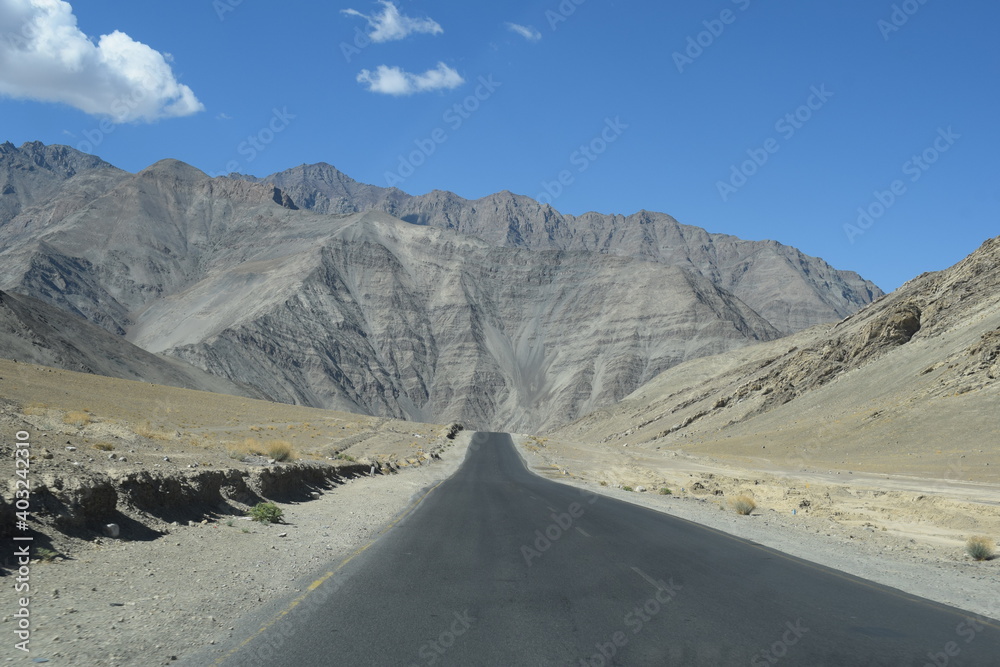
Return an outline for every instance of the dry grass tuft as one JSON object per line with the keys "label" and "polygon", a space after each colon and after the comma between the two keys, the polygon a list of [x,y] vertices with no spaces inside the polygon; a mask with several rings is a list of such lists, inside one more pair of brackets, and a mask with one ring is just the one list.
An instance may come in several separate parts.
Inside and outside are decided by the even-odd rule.
{"label": "dry grass tuft", "polygon": [[65,414],[63,418],[63,423],[80,427],[86,426],[92,422],[91,415],[84,411],[70,411]]}
{"label": "dry grass tuft", "polygon": [[283,440],[275,440],[267,443],[267,455],[278,461],[284,461],[293,460],[298,457],[293,446],[289,441]]}
{"label": "dry grass tuft", "polygon": [[155,429],[148,420],[143,420],[136,425],[133,430],[137,435],[148,439],[165,441],[175,439],[175,434],[171,432]]}
{"label": "dry grass tuft", "polygon": [[228,449],[230,458],[241,459],[246,456],[261,455],[265,454],[265,447],[258,438],[245,438],[242,442],[229,444]]}
{"label": "dry grass tuft", "polygon": [[754,499],[748,495],[742,494],[730,500],[735,511],[741,515],[749,515],[757,507]]}
{"label": "dry grass tuft", "polygon": [[113,444],[106,442],[98,442],[93,445],[93,448],[102,451],[112,451],[116,448]]}
{"label": "dry grass tuft", "polygon": [[977,561],[984,561],[992,559],[994,555],[994,540],[986,536],[973,536],[967,539],[966,547],[966,551],[970,557]]}

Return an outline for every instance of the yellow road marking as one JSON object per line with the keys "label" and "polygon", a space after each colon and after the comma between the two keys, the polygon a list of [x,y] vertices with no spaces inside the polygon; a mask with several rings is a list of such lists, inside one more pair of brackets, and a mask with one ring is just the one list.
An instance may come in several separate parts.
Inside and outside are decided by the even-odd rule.
{"label": "yellow road marking", "polygon": [[313,582],[307,587],[307,591],[295,599],[283,610],[270,621],[266,623],[255,633],[250,636],[236,647],[216,660],[213,664],[217,666],[221,665],[276,624],[280,620],[290,613],[293,609],[306,599],[308,595],[324,584],[349,562],[372,546],[378,539],[414,511],[424,499],[445,481],[442,480],[423,495],[398,517],[383,528],[374,539],[356,550],[346,558],[335,568]]}

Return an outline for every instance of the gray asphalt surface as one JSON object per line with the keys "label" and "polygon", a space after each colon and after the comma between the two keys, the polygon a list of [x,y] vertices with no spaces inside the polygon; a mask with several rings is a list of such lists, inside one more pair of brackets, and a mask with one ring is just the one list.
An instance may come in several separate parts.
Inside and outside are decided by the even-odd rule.
{"label": "gray asphalt surface", "polygon": [[417,509],[276,621],[230,657],[223,665],[313,666],[332,665],[564,665],[793,666],[1000,666],[1000,624],[776,552],[768,548],[638,506],[581,491],[528,473],[507,434],[476,434],[462,468],[428,494]]}

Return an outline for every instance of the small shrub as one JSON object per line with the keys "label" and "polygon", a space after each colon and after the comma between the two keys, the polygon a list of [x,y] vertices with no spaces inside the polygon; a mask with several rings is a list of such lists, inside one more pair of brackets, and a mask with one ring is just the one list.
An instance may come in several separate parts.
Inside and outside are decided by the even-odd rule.
{"label": "small shrub", "polygon": [[59,554],[58,552],[47,548],[41,547],[36,550],[36,554],[39,559],[45,562],[50,562],[54,560]]}
{"label": "small shrub", "polygon": [[978,561],[983,561],[990,560],[994,555],[994,541],[990,538],[986,536],[974,536],[967,539],[966,550],[969,556]]}
{"label": "small shrub", "polygon": [[672,495],[672,493],[670,489],[666,487],[662,487],[661,489],[660,487],[659,494],[662,495]]}
{"label": "small shrub", "polygon": [[72,411],[64,414],[63,421],[65,424],[74,425],[78,427],[82,427],[91,423],[91,417],[87,412],[81,411]]}
{"label": "small shrub", "polygon": [[633,487],[629,486],[625,485],[627,486],[623,486],[622,489],[624,491],[631,492],[633,491]]}
{"label": "small shrub", "polygon": [[228,519],[225,525],[228,527],[234,527],[235,523],[233,519]]}
{"label": "small shrub", "polygon": [[355,457],[341,452],[336,455],[337,459],[346,461],[351,462],[356,462]]}
{"label": "small shrub", "polygon": [[102,451],[109,451],[107,452],[113,451],[116,447],[112,444],[107,442],[99,442],[92,445],[93,448]]}
{"label": "small shrub", "polygon": [[266,451],[269,457],[277,461],[286,461],[295,459],[296,457],[294,449],[291,443],[285,440],[275,440],[268,443]]}
{"label": "small shrub", "polygon": [[600,486],[605,487],[608,485],[607,481],[602,480],[601,482],[600,480]]}
{"label": "small shrub", "polygon": [[262,502],[254,506],[248,511],[248,515],[255,521],[263,523],[277,523],[281,521],[284,512],[278,506],[271,502]]}
{"label": "small shrub", "polygon": [[744,494],[736,497],[731,500],[731,504],[736,512],[741,515],[749,515],[756,508],[756,504],[753,498]]}
{"label": "small shrub", "polygon": [[257,455],[261,455],[266,451],[263,445],[257,438],[247,438],[240,442],[229,445],[228,450],[230,458],[241,460],[246,456]]}

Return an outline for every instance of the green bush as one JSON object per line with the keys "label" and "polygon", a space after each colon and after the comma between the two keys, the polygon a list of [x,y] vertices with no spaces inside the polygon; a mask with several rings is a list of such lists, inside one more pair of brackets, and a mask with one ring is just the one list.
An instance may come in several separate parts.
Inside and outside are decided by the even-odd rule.
{"label": "green bush", "polygon": [[36,554],[39,559],[45,562],[49,562],[53,561],[56,557],[60,555],[57,551],[42,547],[36,549]]}
{"label": "green bush", "polygon": [[633,487],[629,486],[623,486],[622,489],[624,491],[631,492],[633,491]]}
{"label": "green bush", "polygon": [[276,523],[280,522],[283,516],[283,512],[278,506],[271,502],[262,502],[254,506],[248,511],[248,515],[255,521],[266,523]]}
{"label": "green bush", "polygon": [[661,489],[660,487],[659,494],[662,495],[672,495],[672,493],[670,489],[666,487],[662,487]]}

